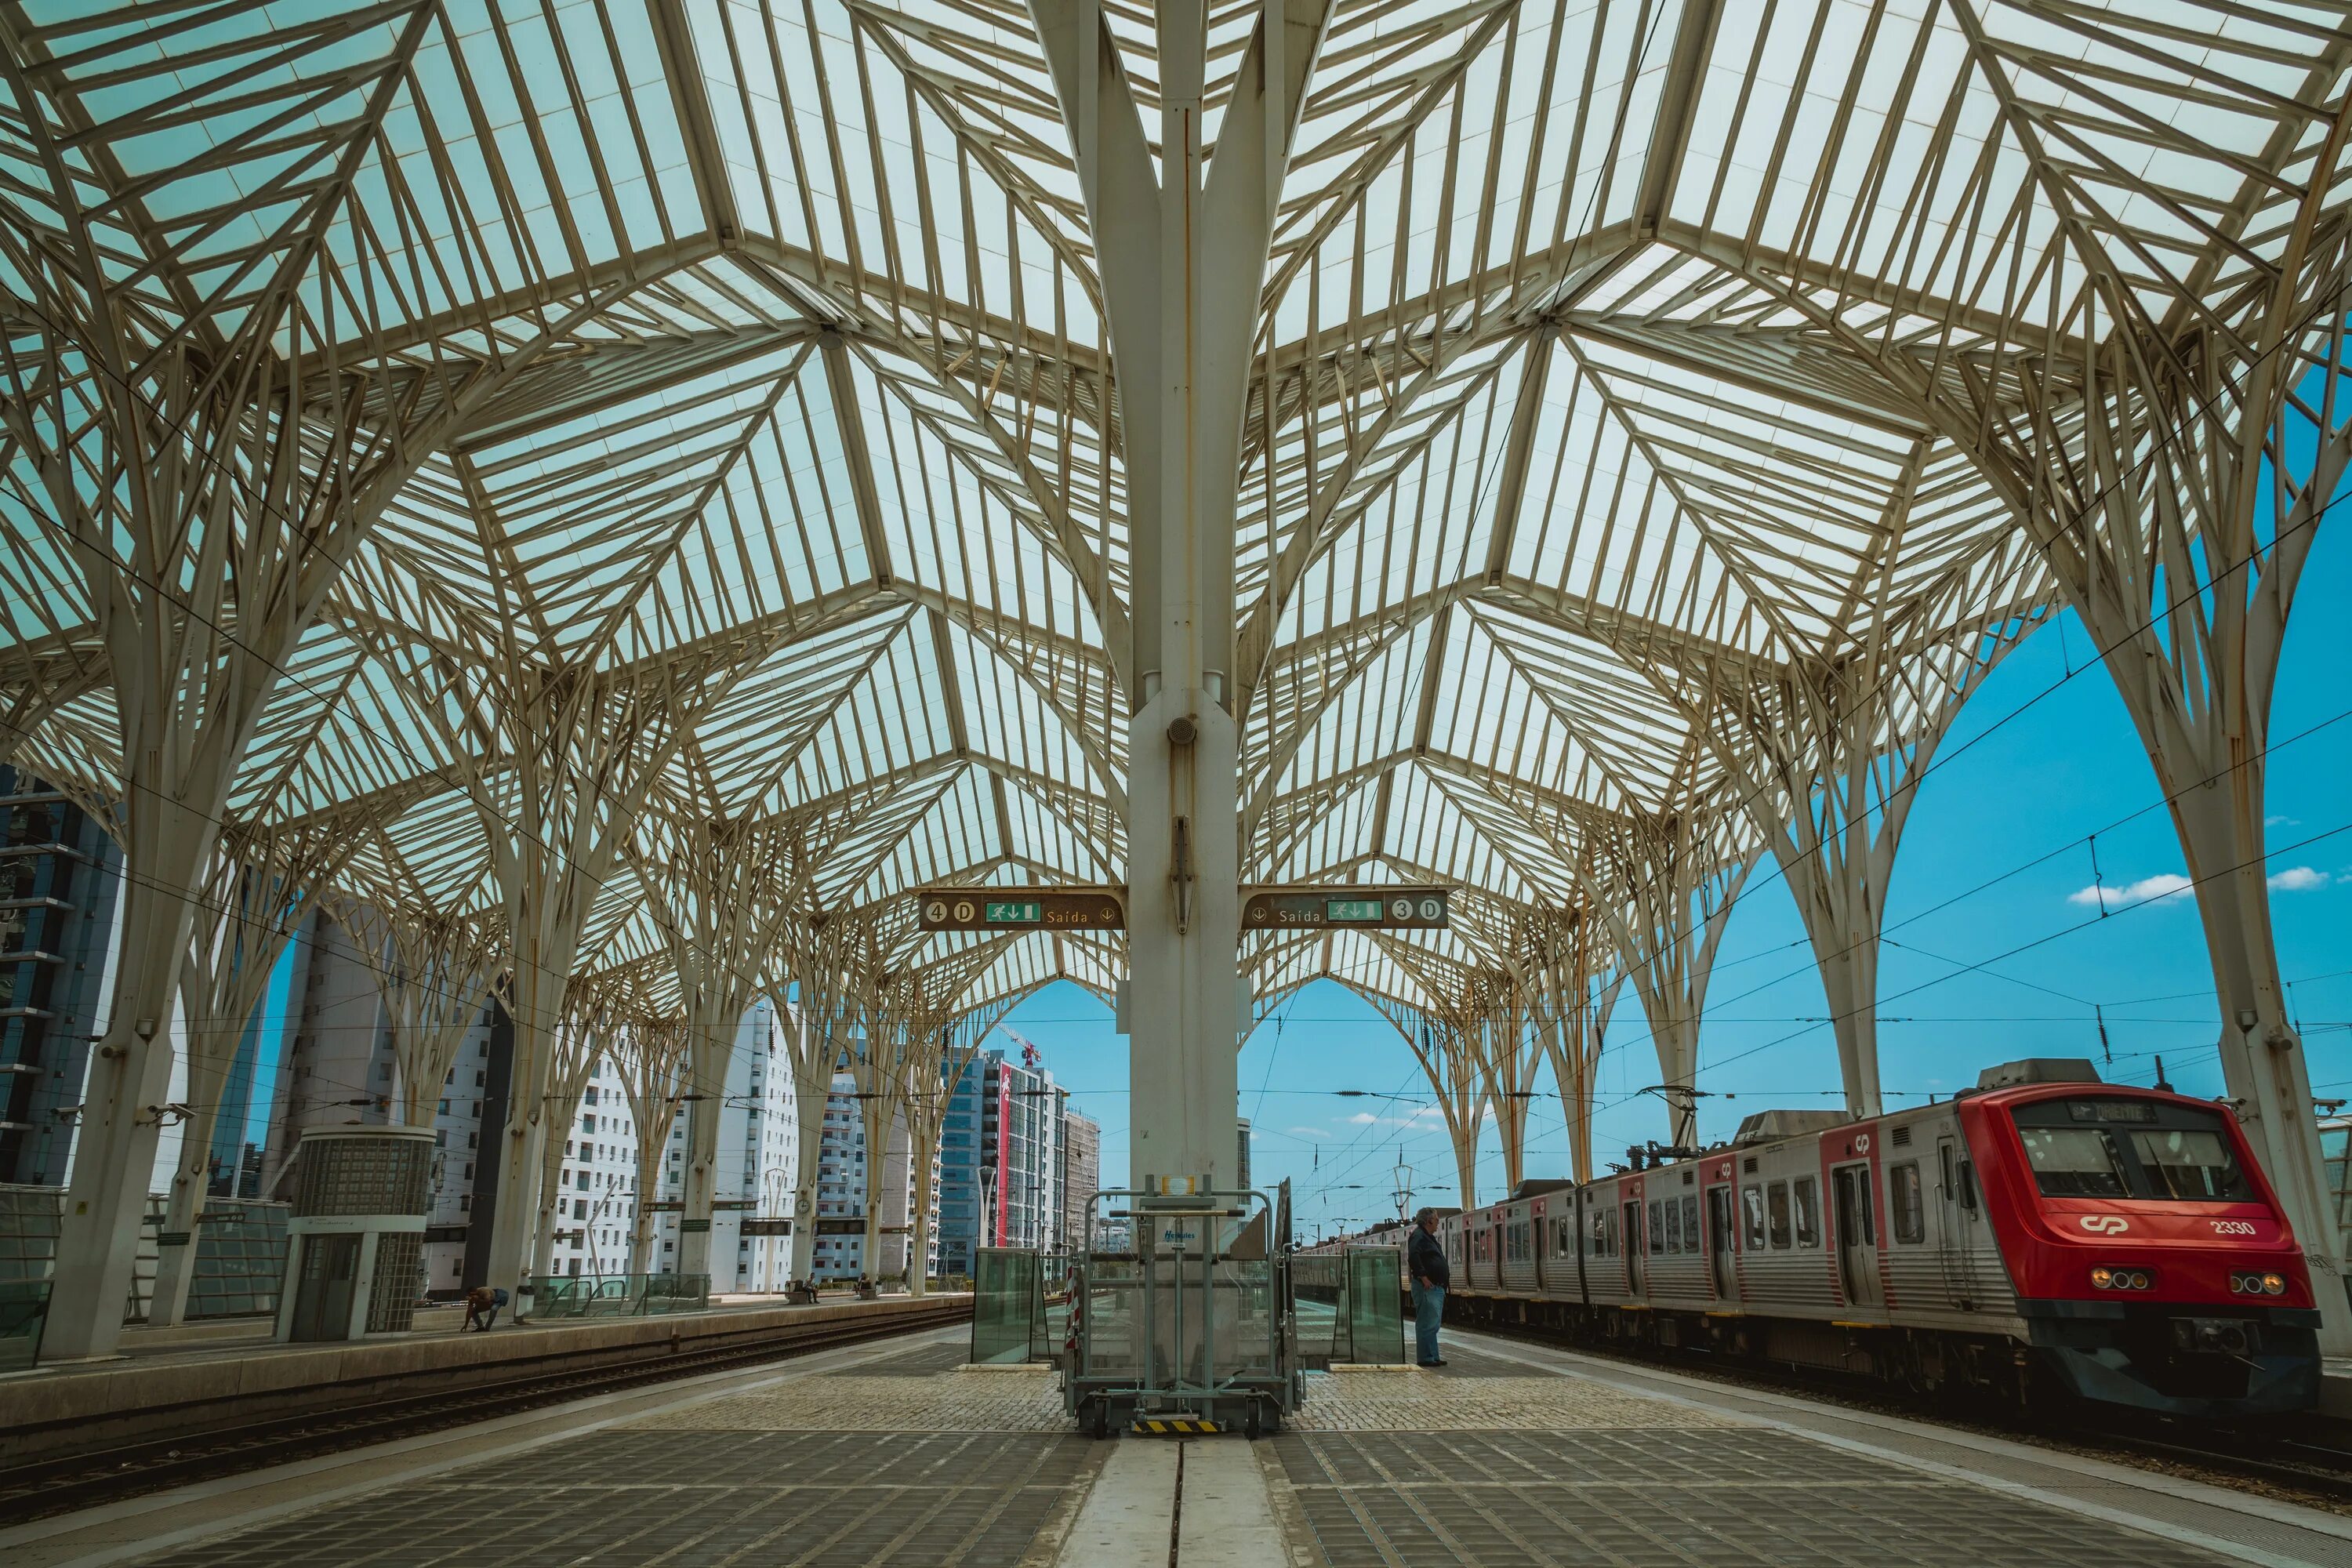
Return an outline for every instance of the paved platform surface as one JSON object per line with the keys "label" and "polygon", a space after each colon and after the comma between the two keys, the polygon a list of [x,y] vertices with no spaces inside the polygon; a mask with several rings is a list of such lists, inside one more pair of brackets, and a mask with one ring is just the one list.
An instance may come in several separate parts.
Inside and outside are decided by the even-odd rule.
{"label": "paved platform surface", "polygon": [[948,1330],[581,1405],[130,1503],[109,1512],[0,1532],[0,1558],[15,1568],[146,1563],[163,1568],[461,1567],[901,1564],[975,1568],[1567,1568],[1567,1564],[2053,1568],[2099,1561],[2177,1568],[2231,1563],[2352,1568],[2352,1520],[2173,1478],[1941,1428],[1499,1340],[1450,1333],[1445,1368],[1316,1373],[1301,1416],[1276,1438],[1090,1441],[1065,1431],[1052,1372],[963,1368],[963,1332]]}

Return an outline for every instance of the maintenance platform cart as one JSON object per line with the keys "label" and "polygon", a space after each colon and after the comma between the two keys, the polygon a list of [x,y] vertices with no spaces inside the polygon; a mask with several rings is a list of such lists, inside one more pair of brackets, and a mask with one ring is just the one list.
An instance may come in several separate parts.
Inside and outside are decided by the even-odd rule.
{"label": "maintenance platform cart", "polygon": [[1116,1189],[1097,1193],[1087,1205],[1085,1251],[1077,1260],[1073,1286],[1069,1353],[1064,1382],[1066,1406],[1081,1428],[1101,1438],[1118,1429],[1156,1436],[1239,1431],[1253,1436],[1277,1430],[1284,1415],[1297,1409],[1301,1389],[1289,1272],[1287,1184],[1274,1200],[1259,1192],[1197,1190],[1187,1179],[1160,1179],[1152,1192]]}

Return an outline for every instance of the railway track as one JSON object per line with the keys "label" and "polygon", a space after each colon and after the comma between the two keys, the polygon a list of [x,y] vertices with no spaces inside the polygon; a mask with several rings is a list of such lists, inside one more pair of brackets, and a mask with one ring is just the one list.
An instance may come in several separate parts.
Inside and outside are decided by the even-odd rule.
{"label": "railway track", "polygon": [[2143,1430],[2126,1432],[2104,1421],[2075,1416],[2033,1415],[1981,1406],[1961,1413],[1892,1391],[1883,1384],[1817,1370],[1732,1361],[1703,1351],[1634,1352],[1518,1325],[1486,1324],[1475,1331],[1538,1343],[1638,1368],[1663,1368],[1733,1386],[1798,1394],[1857,1409],[1928,1422],[1961,1432],[2046,1445],[2222,1483],[2235,1479],[2294,1494],[2293,1500],[2321,1502],[2341,1510],[2352,1504],[2352,1426],[2316,1415],[2262,1423],[2205,1428],[2168,1417],[2147,1417]]}
{"label": "railway track", "polygon": [[810,1325],[791,1325],[750,1339],[648,1358],[641,1363],[538,1373],[438,1392],[425,1391],[328,1410],[289,1415],[0,1468],[0,1529],[167,1489],[489,1420],[581,1398],[790,1359],[826,1350],[935,1330],[970,1320],[969,1305],[915,1321],[845,1320]]}

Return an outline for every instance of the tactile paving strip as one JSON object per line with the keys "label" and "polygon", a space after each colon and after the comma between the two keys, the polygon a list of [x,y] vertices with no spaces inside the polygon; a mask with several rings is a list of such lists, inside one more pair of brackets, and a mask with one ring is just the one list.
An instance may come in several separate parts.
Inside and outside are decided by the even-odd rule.
{"label": "tactile paving strip", "polygon": [[303,1568],[364,1564],[372,1568],[638,1568],[651,1564],[729,1568],[887,1564],[910,1568],[1019,1568],[1048,1555],[1108,1447],[1069,1435],[743,1432],[686,1433],[611,1429],[546,1447],[482,1469],[399,1488],[196,1545],[155,1561],[171,1568]]}
{"label": "tactile paving strip", "polygon": [[2081,1517],[1780,1434],[1748,1429],[1286,1434],[1275,1441],[1283,1510],[1295,1518],[1329,1568],[1739,1568],[1744,1565],[1901,1568],[1965,1563],[1975,1568],[2074,1568],[2089,1560],[2129,1562],[2136,1568],[2209,1568],[2221,1560],[2170,1542],[2099,1528],[2095,1551]]}
{"label": "tactile paving strip", "polygon": [[783,1383],[760,1392],[714,1398],[633,1422],[635,1428],[692,1431],[998,1432],[1057,1433],[1071,1430],[1057,1379],[1047,1370],[947,1372],[920,1375],[875,1375],[863,1370]]}

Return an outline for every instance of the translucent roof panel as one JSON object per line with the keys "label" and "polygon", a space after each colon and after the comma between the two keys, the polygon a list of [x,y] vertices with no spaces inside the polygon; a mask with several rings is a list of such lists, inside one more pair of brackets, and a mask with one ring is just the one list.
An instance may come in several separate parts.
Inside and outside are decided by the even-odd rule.
{"label": "translucent roof panel", "polygon": [[[1123,879],[1143,537],[1119,351],[1088,174],[1034,7],[989,0],[228,0],[195,5],[23,0],[0,42],[0,692],[21,762],[108,811],[122,769],[108,605],[122,582],[174,584],[227,639],[310,616],[274,654],[226,816],[349,830],[366,897],[488,917],[527,787],[653,844],[722,828],[774,834],[798,942],[938,973],[979,1004],[1062,976],[1107,989],[1124,960],[1115,933],[986,943],[923,936],[901,894],[940,879],[1003,887]],[[2028,521],[2043,440],[2080,466],[2085,363],[2145,363],[2150,342],[2235,387],[2267,338],[2312,331],[2347,190],[2339,137],[2352,47],[2334,9],[2218,0],[1404,3],[1213,0],[1200,68],[1205,167],[1255,154],[1251,51],[1268,15],[1319,41],[1271,189],[1268,254],[1202,253],[1247,317],[1237,460],[1227,693],[1238,725],[1241,874],[1254,883],[1438,879],[1465,889],[1456,930],[1427,940],[1272,941],[1253,951],[1263,996],[1325,973],[1403,1009],[1445,1006],[1613,897],[1603,871],[1665,836],[1722,867],[1748,852],[1738,780],[1758,725],[1863,660],[1890,693],[1860,733],[1895,752],[2054,602]],[[1172,14],[1108,0],[1093,16],[1157,176]],[[614,850],[583,935],[588,966],[651,963],[662,944],[643,883]],[[309,550],[299,588],[262,603],[273,552]]]}

